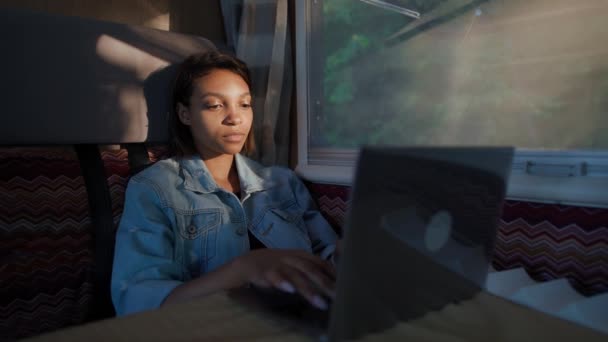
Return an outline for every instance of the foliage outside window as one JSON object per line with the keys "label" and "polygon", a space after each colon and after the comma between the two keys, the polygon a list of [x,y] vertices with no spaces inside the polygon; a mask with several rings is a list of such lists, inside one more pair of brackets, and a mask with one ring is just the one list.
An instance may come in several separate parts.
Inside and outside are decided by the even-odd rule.
{"label": "foliage outside window", "polygon": [[310,118],[310,147],[353,148],[363,144],[430,145],[508,145],[536,149],[606,149],[608,145],[608,53],[608,2],[600,0],[573,1],[569,0],[417,0],[387,1],[392,4],[419,12],[420,18],[416,19],[358,0],[326,0],[319,3],[321,40],[311,42],[311,49],[320,49],[322,69],[314,86],[319,87],[317,98],[310,98],[321,105]]}

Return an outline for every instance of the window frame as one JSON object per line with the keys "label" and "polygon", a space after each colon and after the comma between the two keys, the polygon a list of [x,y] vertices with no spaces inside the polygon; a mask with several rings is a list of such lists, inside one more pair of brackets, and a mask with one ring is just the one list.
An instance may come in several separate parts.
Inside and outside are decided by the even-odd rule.
{"label": "window frame", "polygon": [[[608,151],[586,150],[541,150],[517,148],[515,155],[507,189],[507,199],[531,202],[549,203],[578,206],[608,208]],[[310,132],[309,117],[314,114],[319,106],[311,103],[311,71],[314,66],[310,60],[319,60],[310,47],[312,39],[320,33],[313,23],[313,12],[322,9],[322,0],[296,1],[295,11],[297,123],[297,150],[298,154],[296,172],[299,176],[310,182],[350,186],[352,184],[358,151],[354,149],[324,148],[309,148],[309,136]],[[322,91],[317,84],[316,92]]]}

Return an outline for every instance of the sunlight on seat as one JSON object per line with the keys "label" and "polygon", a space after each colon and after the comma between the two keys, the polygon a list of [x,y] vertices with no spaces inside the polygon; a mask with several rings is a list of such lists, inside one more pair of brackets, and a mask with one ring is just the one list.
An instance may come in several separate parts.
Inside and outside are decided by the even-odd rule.
{"label": "sunlight on seat", "polygon": [[139,113],[137,115],[131,115],[131,124],[128,125],[127,136],[135,136],[142,141],[147,139],[148,135],[149,121],[148,115],[141,115],[140,113],[148,113],[148,110],[144,94],[142,87],[131,85],[122,85],[119,90],[118,95],[119,97],[118,102],[121,109],[126,113]]}
{"label": "sunlight on seat", "polygon": [[168,13],[164,13],[149,19],[145,21],[143,25],[147,27],[163,30],[168,31],[170,27],[170,14]]}
{"label": "sunlight on seat", "polygon": [[97,54],[105,61],[110,64],[118,66],[126,70],[131,71],[136,75],[137,79],[143,81],[154,71],[170,64],[167,61],[159,58],[117,39],[104,34],[97,39],[96,50]]}

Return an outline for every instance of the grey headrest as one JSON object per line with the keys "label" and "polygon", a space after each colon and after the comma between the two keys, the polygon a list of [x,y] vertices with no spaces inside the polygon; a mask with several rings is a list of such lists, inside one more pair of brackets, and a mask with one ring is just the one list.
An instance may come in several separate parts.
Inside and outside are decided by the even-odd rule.
{"label": "grey headrest", "polygon": [[97,143],[106,144],[141,142],[164,142],[168,141],[167,118],[170,101],[170,91],[176,64],[192,53],[207,51],[215,48],[211,42],[203,38],[157,30],[78,18],[4,9],[0,10],[2,53],[0,99],[0,145]]}

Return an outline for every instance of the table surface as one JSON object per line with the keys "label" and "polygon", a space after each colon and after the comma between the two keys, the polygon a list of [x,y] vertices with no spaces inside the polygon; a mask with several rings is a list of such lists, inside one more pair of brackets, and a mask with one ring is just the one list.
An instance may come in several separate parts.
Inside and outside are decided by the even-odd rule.
{"label": "table surface", "polygon": [[[225,291],[214,295],[138,314],[95,322],[34,337],[33,341],[160,341],[225,340],[244,340],[261,339],[271,341],[293,341],[318,340],[318,337],[306,333],[300,328],[275,313],[244,303]],[[400,323],[385,331],[366,336],[362,340],[459,341],[594,341],[608,341],[608,336],[572,323],[535,311],[487,293],[482,292],[470,300],[451,305],[412,321]]]}

